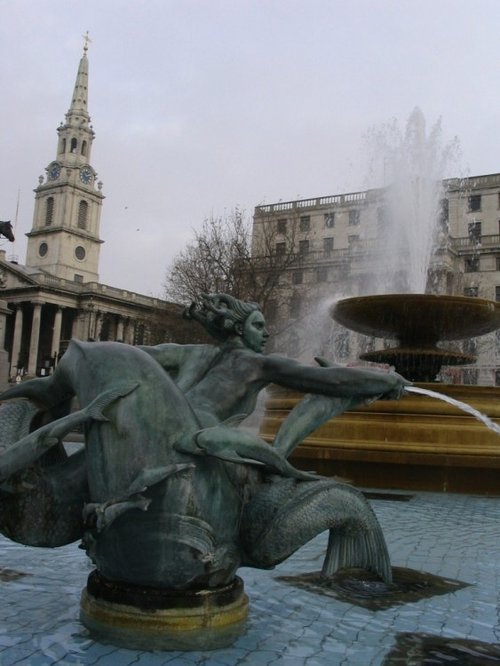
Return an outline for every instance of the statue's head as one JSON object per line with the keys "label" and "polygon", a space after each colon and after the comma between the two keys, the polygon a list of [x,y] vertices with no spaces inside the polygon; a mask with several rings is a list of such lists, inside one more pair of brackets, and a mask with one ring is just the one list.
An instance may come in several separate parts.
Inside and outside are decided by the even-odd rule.
{"label": "statue's head", "polygon": [[265,319],[258,303],[242,301],[226,294],[200,294],[200,303],[193,302],[185,312],[185,316],[199,321],[210,334],[219,340],[225,341],[233,337],[240,337],[244,344],[250,349],[257,352],[261,352],[269,336],[265,323]]}

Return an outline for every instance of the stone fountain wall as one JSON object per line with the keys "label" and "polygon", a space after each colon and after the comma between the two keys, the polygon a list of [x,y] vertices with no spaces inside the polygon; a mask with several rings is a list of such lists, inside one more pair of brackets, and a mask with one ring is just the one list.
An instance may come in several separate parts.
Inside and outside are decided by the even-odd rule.
{"label": "stone fountain wall", "polygon": [[[378,401],[369,406],[349,411],[325,424],[303,442],[295,451],[292,457],[293,464],[302,469],[313,470],[328,476],[342,476],[363,487],[441,491],[446,492],[471,492],[481,494],[500,494],[500,437],[471,416],[447,404],[423,396],[407,395],[399,401]],[[458,385],[438,385],[434,384],[418,384],[442,392],[456,399],[471,404],[500,424],[500,388]],[[271,387],[260,432],[262,437],[271,444],[282,421],[302,396],[277,387]]]}

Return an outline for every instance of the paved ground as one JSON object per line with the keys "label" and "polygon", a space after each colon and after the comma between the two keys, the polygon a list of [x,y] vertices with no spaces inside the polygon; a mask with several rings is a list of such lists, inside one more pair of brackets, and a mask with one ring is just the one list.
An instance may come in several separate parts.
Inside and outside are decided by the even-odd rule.
{"label": "paved ground", "polygon": [[[159,666],[164,664],[217,666],[248,665],[299,666],[339,665],[372,666],[383,664],[401,632],[419,632],[456,639],[470,639],[491,644],[500,643],[499,601],[500,565],[500,497],[493,498],[425,493],[415,493],[410,501],[372,500],[385,533],[394,566],[405,567],[463,581],[471,584],[454,592],[382,610],[374,611],[294,587],[277,580],[277,576],[311,572],[320,569],[327,540],[323,534],[273,571],[240,570],[251,605],[247,631],[231,648],[210,652],[136,652],[94,642],[78,621],[80,592],[90,571],[90,565],[83,552],[74,545],[55,550],[27,548],[2,539],[0,543],[0,666],[28,664],[34,666],[58,664],[117,666]],[[454,661],[459,664],[481,664],[500,663],[485,658],[478,661]],[[390,663],[417,665],[423,662],[405,660]],[[17,578],[7,570],[28,574]],[[451,663],[445,660],[426,663]]]}

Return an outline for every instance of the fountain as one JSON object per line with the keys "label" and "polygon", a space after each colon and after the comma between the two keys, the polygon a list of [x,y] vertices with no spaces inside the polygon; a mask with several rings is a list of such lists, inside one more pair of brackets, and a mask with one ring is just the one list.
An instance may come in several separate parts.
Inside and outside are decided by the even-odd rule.
{"label": "fountain", "polygon": [[363,360],[395,366],[396,371],[412,381],[427,382],[434,381],[442,365],[460,365],[472,363],[476,360],[474,355],[455,350],[441,348],[437,346],[438,341],[461,340],[490,333],[500,327],[500,303],[471,297],[423,294],[388,294],[384,295],[342,299],[331,310],[331,315],[339,323],[354,331],[374,337],[397,338],[399,346],[364,353],[359,356]]}
{"label": "fountain", "polygon": [[[341,299],[331,309],[331,316],[346,328],[368,336],[397,339],[397,346],[361,353],[361,360],[392,366],[406,378],[423,384],[425,390],[431,389],[442,366],[453,366],[473,363],[476,357],[449,346],[443,347],[438,343],[466,339],[490,333],[500,327],[500,304],[488,300],[447,294],[421,293],[437,288],[432,279],[440,274],[434,263],[438,241],[445,233],[442,211],[442,169],[454,146],[440,147],[440,129],[438,125],[426,137],[424,116],[417,108],[411,115],[404,135],[392,132],[390,143],[377,134],[378,145],[384,143],[382,163],[392,182],[385,190],[385,202],[377,246],[369,260],[373,273],[369,282],[376,294]],[[294,461],[304,468],[344,476],[361,485],[376,487],[485,492],[499,492],[500,442],[496,433],[484,427],[470,414],[464,414],[452,405],[439,403],[427,396],[410,394],[398,403],[384,402],[350,410],[321,427],[294,451]],[[500,389],[489,387],[454,385],[441,385],[440,391],[496,419],[500,418]],[[276,388],[271,394],[260,433],[268,441],[272,441],[281,421],[297,402],[298,396]],[[396,284],[408,293],[388,293]]]}

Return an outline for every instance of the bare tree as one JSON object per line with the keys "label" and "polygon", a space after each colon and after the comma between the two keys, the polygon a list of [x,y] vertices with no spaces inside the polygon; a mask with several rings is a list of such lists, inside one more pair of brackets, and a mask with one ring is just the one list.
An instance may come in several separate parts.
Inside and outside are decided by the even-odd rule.
{"label": "bare tree", "polygon": [[245,216],[243,212],[236,208],[228,216],[208,218],[199,230],[194,232],[194,239],[176,256],[167,270],[165,292],[167,299],[186,304],[196,299],[201,292],[225,292],[239,298],[258,302],[269,317],[273,319],[271,310],[278,310],[278,300],[285,291],[278,289],[280,280],[287,270],[302,260],[295,247],[295,225],[291,223],[285,233],[278,231],[275,220],[263,224],[261,219],[257,229]]}

